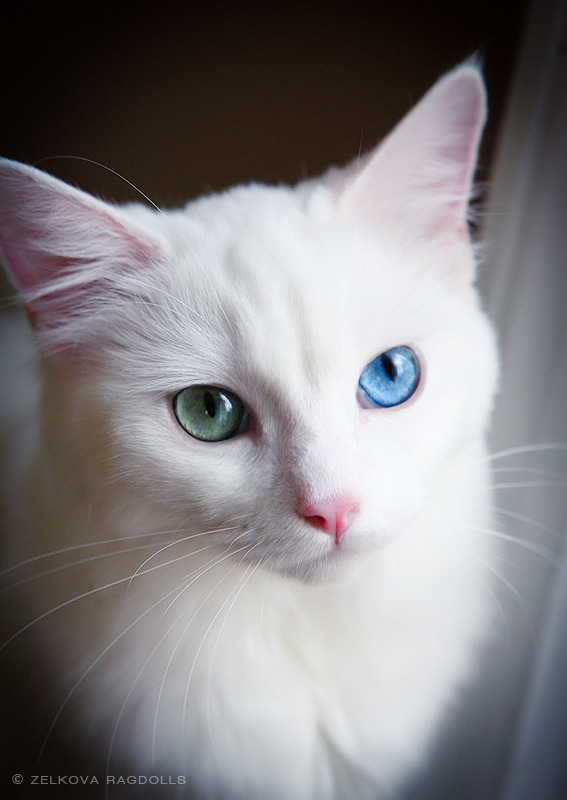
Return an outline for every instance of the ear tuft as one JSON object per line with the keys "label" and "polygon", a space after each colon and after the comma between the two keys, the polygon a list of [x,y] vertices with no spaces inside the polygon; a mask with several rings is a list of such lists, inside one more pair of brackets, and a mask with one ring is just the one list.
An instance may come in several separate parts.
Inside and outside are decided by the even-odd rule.
{"label": "ear tuft", "polygon": [[41,342],[49,333],[65,326],[69,319],[92,312],[101,303],[108,302],[113,282],[119,274],[146,267],[163,255],[160,244],[117,209],[82,192],[34,168],[5,159],[0,159],[0,258],[21,298]]}

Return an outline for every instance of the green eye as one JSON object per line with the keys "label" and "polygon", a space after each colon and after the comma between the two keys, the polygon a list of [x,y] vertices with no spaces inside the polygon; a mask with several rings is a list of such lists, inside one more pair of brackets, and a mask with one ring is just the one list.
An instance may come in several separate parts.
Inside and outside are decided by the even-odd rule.
{"label": "green eye", "polygon": [[186,432],[195,438],[203,441],[212,442],[224,440],[234,437],[245,429],[248,419],[248,415],[242,401],[234,394],[227,390],[212,386],[201,385],[187,387],[173,397],[173,410],[177,419]]}

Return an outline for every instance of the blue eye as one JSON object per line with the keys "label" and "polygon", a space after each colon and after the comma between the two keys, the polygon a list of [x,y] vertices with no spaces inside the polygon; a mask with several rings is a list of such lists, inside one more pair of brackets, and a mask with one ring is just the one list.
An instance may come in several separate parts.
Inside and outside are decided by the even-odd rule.
{"label": "blue eye", "polygon": [[387,350],[372,361],[364,368],[360,376],[359,385],[364,397],[372,406],[384,408],[400,405],[409,399],[415,391],[419,383],[420,375],[420,368],[419,361],[414,351],[409,346],[399,346]]}

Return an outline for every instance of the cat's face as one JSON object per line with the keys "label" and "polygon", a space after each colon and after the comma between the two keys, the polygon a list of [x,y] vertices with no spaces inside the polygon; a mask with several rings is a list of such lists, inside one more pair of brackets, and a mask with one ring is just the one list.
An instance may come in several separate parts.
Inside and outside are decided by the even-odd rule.
{"label": "cat's face", "polygon": [[[431,179],[421,175],[410,193],[407,186],[424,156],[420,149],[409,159],[406,126],[396,133],[404,156],[393,170],[391,153],[385,169],[379,151],[357,174],[328,178],[291,189],[250,186],[196,202],[183,211],[165,215],[135,208],[125,212],[81,206],[75,217],[92,215],[107,232],[106,255],[84,282],[74,280],[82,252],[64,253],[61,283],[29,300],[30,315],[51,349],[62,351],[49,357],[46,368],[51,441],[71,479],[81,461],[120,496],[139,497],[166,526],[192,534],[206,531],[242,558],[303,579],[332,575],[405,530],[440,489],[439,482],[453,451],[477,441],[486,423],[496,373],[493,339],[472,285],[474,261],[463,218],[482,108],[477,96],[459,135],[469,146],[447,147],[448,158],[467,163],[449,174],[457,185],[447,192],[447,169],[440,171],[443,189],[438,198],[420,196]],[[56,200],[61,206],[80,202],[74,195]],[[395,149],[395,133],[381,150]],[[469,75],[466,90],[474,96],[474,79]],[[427,119],[442,111],[427,108]],[[379,200],[366,202],[371,189]],[[453,119],[446,133],[455,136]]]}
{"label": "cat's face", "polygon": [[[69,401],[75,411],[76,437],[84,437],[85,421],[93,418],[92,405],[100,403],[103,425],[109,432],[90,457],[111,464],[110,481],[152,501],[162,514],[188,533],[227,528],[216,537],[248,558],[303,578],[328,573],[402,532],[435,490],[436,473],[453,449],[476,439],[486,417],[493,386],[493,340],[469,283],[456,276],[470,254],[462,244],[449,248],[411,240],[395,231],[368,231],[329,201],[324,208],[299,207],[290,190],[251,187],[190,207],[183,218],[158,220],[172,247],[163,267],[123,277],[123,297],[114,299],[111,325],[102,311],[100,325],[93,319],[89,349],[102,372],[71,363],[68,369],[81,377]],[[399,362],[389,384],[393,395],[380,397],[381,384],[365,386],[378,396],[373,400],[359,383],[364,368],[389,351]],[[350,524],[341,536],[305,515],[305,508],[346,501]],[[68,436],[70,413],[63,416]]]}

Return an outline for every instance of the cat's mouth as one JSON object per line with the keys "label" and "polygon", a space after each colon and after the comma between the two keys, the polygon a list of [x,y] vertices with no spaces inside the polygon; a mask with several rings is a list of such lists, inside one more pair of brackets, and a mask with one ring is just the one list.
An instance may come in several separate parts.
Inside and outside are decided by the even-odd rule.
{"label": "cat's mouth", "polygon": [[340,583],[350,580],[352,574],[360,563],[361,559],[353,550],[340,543],[333,543],[332,548],[323,556],[319,555],[312,558],[306,558],[296,565],[291,575],[305,583]]}
{"label": "cat's mouth", "polygon": [[323,531],[318,531],[303,525],[300,530],[298,525],[292,536],[280,537],[278,543],[274,542],[273,531],[268,532],[263,542],[258,541],[245,552],[243,560],[256,565],[259,569],[309,583],[341,580],[350,575],[368,552],[368,543],[356,534],[356,530],[350,530],[339,536],[332,536]]}

